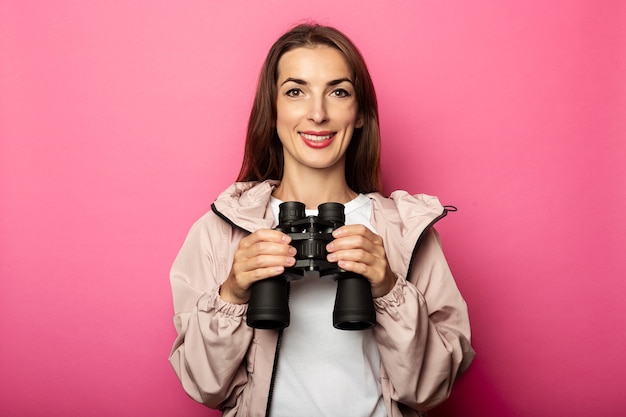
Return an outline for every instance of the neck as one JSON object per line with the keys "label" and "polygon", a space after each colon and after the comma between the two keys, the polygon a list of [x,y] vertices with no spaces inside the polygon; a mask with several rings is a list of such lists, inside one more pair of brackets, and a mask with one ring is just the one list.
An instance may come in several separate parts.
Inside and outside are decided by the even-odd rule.
{"label": "neck", "polygon": [[281,201],[298,201],[304,203],[307,209],[317,209],[318,205],[327,202],[336,202],[344,204],[350,201],[356,197],[357,193],[350,189],[345,179],[345,175],[343,171],[333,175],[329,175],[328,171],[324,171],[316,172],[314,169],[313,172],[301,173],[291,173],[285,172],[282,180],[279,186],[274,190],[273,195]]}

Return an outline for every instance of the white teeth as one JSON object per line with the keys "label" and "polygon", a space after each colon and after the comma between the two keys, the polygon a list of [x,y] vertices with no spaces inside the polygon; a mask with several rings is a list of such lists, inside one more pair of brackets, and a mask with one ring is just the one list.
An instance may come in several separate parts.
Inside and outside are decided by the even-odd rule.
{"label": "white teeth", "polygon": [[319,142],[330,139],[333,135],[333,134],[326,135],[322,136],[308,134],[302,133],[300,134],[306,139],[312,141]]}

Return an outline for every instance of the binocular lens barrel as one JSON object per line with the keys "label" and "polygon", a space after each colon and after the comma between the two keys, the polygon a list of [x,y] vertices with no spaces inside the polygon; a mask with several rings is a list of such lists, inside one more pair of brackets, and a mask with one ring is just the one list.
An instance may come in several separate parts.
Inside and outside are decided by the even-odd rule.
{"label": "binocular lens barrel", "polygon": [[288,284],[283,276],[279,276],[259,281],[252,285],[250,297],[248,306],[247,321],[248,326],[260,329],[281,329],[287,327],[290,322],[290,313],[288,304],[289,294],[289,289]]}
{"label": "binocular lens barrel", "polygon": [[369,329],[375,326],[376,322],[376,317],[371,290],[370,283],[363,277],[357,274],[345,272],[337,279],[337,289],[334,309],[333,314],[333,326],[338,329],[345,330],[362,330]]}

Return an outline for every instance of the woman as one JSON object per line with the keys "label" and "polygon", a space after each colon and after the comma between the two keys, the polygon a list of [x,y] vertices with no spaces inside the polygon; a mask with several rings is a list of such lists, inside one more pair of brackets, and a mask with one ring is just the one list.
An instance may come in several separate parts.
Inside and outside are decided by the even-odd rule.
{"label": "woman", "polygon": [[[455,379],[473,360],[467,310],[443,255],[433,224],[447,213],[435,197],[397,191],[388,198],[382,196],[379,164],[380,146],[377,105],[374,89],[363,58],[348,38],[336,29],[315,25],[300,25],[283,35],[270,49],[261,74],[248,128],[244,158],[238,181],[216,199],[211,209],[192,228],[171,270],[175,312],[174,319],[178,335],[169,359],[188,394],[197,401],[224,411],[224,416],[366,416],[416,416],[442,402],[449,394]],[[330,317],[337,285],[311,274],[291,283],[291,324],[284,331],[252,329],[245,322],[251,284],[281,274],[295,263],[297,253],[289,236],[275,229],[280,201],[300,201],[311,215],[319,204],[332,201],[345,204],[346,225],[333,231],[334,240],[327,245],[328,261],[363,276],[370,282],[377,323],[372,330],[348,331],[333,329]]]}

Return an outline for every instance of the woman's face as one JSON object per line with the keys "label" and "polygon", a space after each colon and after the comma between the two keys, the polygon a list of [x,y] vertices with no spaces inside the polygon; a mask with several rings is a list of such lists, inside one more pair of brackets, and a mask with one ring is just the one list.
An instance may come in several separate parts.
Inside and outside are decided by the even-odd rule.
{"label": "woman's face", "polygon": [[297,48],[283,54],[278,64],[277,91],[276,105],[277,111],[276,129],[284,150],[285,172],[300,168],[310,168],[321,169],[343,167],[345,163],[345,154],[355,129],[362,127],[363,123],[359,115],[351,71],[343,55],[336,49],[326,46],[317,46],[312,48],[304,47]]}

